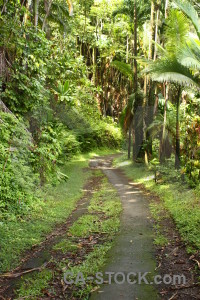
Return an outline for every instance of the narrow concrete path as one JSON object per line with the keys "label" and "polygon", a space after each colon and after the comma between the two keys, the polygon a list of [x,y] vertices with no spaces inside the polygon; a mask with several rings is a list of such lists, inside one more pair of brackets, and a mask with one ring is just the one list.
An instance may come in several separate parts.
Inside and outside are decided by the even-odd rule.
{"label": "narrow concrete path", "polygon": [[[138,273],[151,272],[153,275],[155,272],[156,262],[154,254],[153,240],[152,236],[153,232],[149,217],[148,201],[136,183],[130,182],[126,176],[119,170],[111,167],[112,157],[110,160],[101,158],[91,161],[91,167],[103,169],[102,170],[109,180],[117,190],[121,199],[123,207],[123,212],[121,218],[121,229],[119,234],[116,239],[115,243],[108,255],[108,262],[103,271],[104,272],[121,272],[125,274],[132,272]],[[154,300],[159,299],[156,288],[153,284],[144,284],[140,285],[136,284],[132,285],[127,283],[121,284],[116,284],[113,280],[110,284],[106,283],[102,285],[100,289],[91,296],[90,300],[132,300],[136,299],[141,300]]]}

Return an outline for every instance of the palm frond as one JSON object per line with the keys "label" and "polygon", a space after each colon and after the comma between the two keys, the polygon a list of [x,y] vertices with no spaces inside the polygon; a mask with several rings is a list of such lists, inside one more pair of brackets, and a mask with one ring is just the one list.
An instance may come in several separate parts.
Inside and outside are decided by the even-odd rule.
{"label": "palm frond", "polygon": [[166,54],[167,52],[167,50],[158,43],[152,40],[152,42],[156,47],[158,52],[160,52],[162,54]]}
{"label": "palm frond", "polygon": [[130,126],[133,119],[133,113],[135,101],[135,94],[131,94],[128,99],[128,102],[121,115],[120,120],[120,124],[124,131],[125,132],[127,132]]}
{"label": "palm frond", "polygon": [[200,70],[200,46],[199,46],[193,41],[190,42],[192,43],[188,43],[182,50],[181,48],[178,54],[178,59],[182,65],[186,66],[184,67],[192,68],[198,70]]}
{"label": "palm frond", "polygon": [[124,7],[119,8],[114,11],[112,15],[114,16],[112,17],[116,17],[118,15],[122,14],[128,16],[130,16],[130,13],[129,8],[124,6]]}
{"label": "palm frond", "polygon": [[168,58],[162,59],[152,63],[149,63],[148,67],[144,70],[144,72],[151,75],[152,79],[152,80],[160,82],[173,82],[178,83],[181,85],[185,85],[183,84],[190,85],[194,85],[199,87],[199,82],[198,80],[187,67],[183,66],[175,57],[173,58]]}
{"label": "palm frond", "polygon": [[198,36],[200,39],[200,22],[198,14],[194,7],[189,1],[185,0],[174,0],[174,2],[178,7],[178,8],[182,10],[186,16],[190,19],[194,26],[196,30]]}
{"label": "palm frond", "polygon": [[188,40],[189,25],[188,20],[184,14],[180,11],[176,10],[171,10],[168,18],[166,22],[165,36],[167,40],[166,43],[166,50],[170,53],[175,53],[177,48],[177,46],[186,44],[187,38]]}
{"label": "palm frond", "polygon": [[[176,135],[176,122],[175,111],[170,111],[169,110],[168,115],[166,122],[166,128],[165,133],[164,140],[168,139],[172,142]],[[154,138],[161,134],[163,130],[163,126],[164,118],[162,114],[160,112],[148,127],[147,129],[151,136],[152,137]]]}

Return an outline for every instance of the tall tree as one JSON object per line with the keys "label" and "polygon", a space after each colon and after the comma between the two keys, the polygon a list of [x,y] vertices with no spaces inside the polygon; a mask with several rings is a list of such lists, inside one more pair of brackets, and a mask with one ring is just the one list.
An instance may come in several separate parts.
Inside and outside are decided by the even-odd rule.
{"label": "tall tree", "polygon": [[149,66],[149,70],[154,80],[162,82],[171,82],[178,83],[177,94],[175,99],[176,103],[176,147],[175,151],[176,155],[175,163],[175,167],[179,169],[180,163],[180,131],[179,127],[180,120],[179,115],[179,111],[181,96],[181,89],[180,85],[187,84],[197,84],[199,79],[195,77],[189,68],[189,67],[197,65],[194,61],[196,61],[196,58],[192,51],[192,47],[188,48],[188,35],[189,25],[186,18],[182,12],[175,10],[171,10],[169,17],[167,20],[167,26],[166,30],[165,35],[167,39],[166,48],[163,52],[163,58],[153,63]]}
{"label": "tall tree", "polygon": [[34,25],[37,31],[38,24],[39,12],[39,0],[33,0],[33,5],[34,19]]}

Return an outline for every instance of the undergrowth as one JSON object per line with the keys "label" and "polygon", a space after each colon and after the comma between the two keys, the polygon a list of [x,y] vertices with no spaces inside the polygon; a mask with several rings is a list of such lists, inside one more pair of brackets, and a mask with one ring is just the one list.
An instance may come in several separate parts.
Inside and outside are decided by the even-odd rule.
{"label": "undergrowth", "polygon": [[87,173],[84,169],[88,167],[88,160],[95,155],[111,154],[111,150],[102,149],[92,153],[78,156],[71,161],[66,163],[63,167],[63,172],[67,174],[69,178],[67,181],[63,181],[58,185],[54,187],[50,184],[45,186],[41,192],[40,199],[34,204],[30,213],[22,218],[10,218],[0,221],[0,250],[1,248],[0,257],[0,273],[5,272],[15,267],[19,262],[22,255],[25,250],[29,249],[34,245],[40,243],[49,232],[58,224],[62,223],[68,217],[83,193],[83,187],[91,173],[88,168]]}

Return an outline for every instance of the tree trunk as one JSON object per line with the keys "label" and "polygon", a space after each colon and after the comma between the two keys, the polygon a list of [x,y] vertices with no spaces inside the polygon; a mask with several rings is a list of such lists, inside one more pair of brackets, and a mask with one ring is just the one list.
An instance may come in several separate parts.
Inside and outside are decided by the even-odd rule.
{"label": "tree trunk", "polygon": [[157,47],[156,43],[158,42],[158,28],[160,15],[160,11],[158,8],[157,10],[156,17],[157,15],[156,19],[155,34],[155,41],[154,56],[154,61],[156,60],[157,56]]}
{"label": "tree trunk", "polygon": [[136,60],[137,54],[137,24],[138,26],[137,21],[137,11],[136,0],[134,2],[134,93],[137,93],[138,86],[137,79],[137,58]]}
{"label": "tree trunk", "polygon": [[[135,100],[134,109],[136,113],[137,107],[137,91],[138,87],[137,78],[137,59],[136,61],[137,53],[137,7],[136,0],[134,0],[134,59],[133,72],[134,76],[133,84],[133,88],[135,96]],[[136,129],[138,125],[136,116],[135,118],[134,116],[135,121],[134,121],[133,138],[133,160],[136,160],[137,156],[138,140],[135,134],[136,134]]]}
{"label": "tree trunk", "polygon": [[71,0],[67,0],[69,12],[69,16],[73,16],[73,5]]}
{"label": "tree trunk", "polygon": [[34,25],[36,29],[37,32],[38,22],[38,18],[39,14],[38,16],[39,12],[38,14],[39,8],[39,0],[34,0],[33,3],[34,17]]}
{"label": "tree trunk", "polygon": [[127,34],[127,39],[126,52],[126,62],[128,65],[129,59],[129,37]]}
{"label": "tree trunk", "polygon": [[[147,97],[147,77],[145,74],[144,81],[144,92],[143,109],[143,144],[145,143],[146,145],[147,140],[147,136],[146,132],[147,134],[146,118],[146,113]],[[147,148],[145,148],[144,158],[145,162],[145,165],[148,165],[148,155]]]}
{"label": "tree trunk", "polygon": [[154,57],[154,45],[152,41],[154,40],[155,36],[155,5],[153,0],[151,3],[151,28],[150,32],[151,32],[149,40],[149,59],[153,59]]}
{"label": "tree trunk", "polygon": [[50,11],[52,3],[53,0],[51,0],[47,2],[47,0],[44,0],[44,4],[45,10],[46,13],[43,21],[42,30],[45,30],[47,19],[50,13]]}
{"label": "tree trunk", "polygon": [[5,0],[1,11],[1,14],[6,13],[6,6],[8,2],[8,0]]}
{"label": "tree trunk", "polygon": [[165,98],[164,116],[163,124],[163,128],[161,140],[160,149],[160,157],[159,159],[162,164],[165,160],[166,154],[166,138],[165,140],[166,135],[166,131],[167,115],[167,105],[169,97],[169,86],[167,83],[166,87]]}
{"label": "tree trunk", "polygon": [[95,86],[96,82],[96,49],[94,46],[93,51],[92,57],[93,71],[93,83]]}
{"label": "tree trunk", "polygon": [[181,87],[179,87],[179,89],[177,101],[176,119],[176,144],[175,161],[175,168],[178,169],[180,168],[180,107],[181,91]]}
{"label": "tree trunk", "polygon": [[[153,0],[151,2],[151,28],[150,32],[151,32],[149,40],[149,60],[153,60],[154,58],[154,44],[153,42],[155,38],[155,4]],[[149,84],[148,101],[148,115],[147,119],[148,119],[147,123],[147,127],[152,123],[153,119],[153,109],[152,109],[154,106],[154,97],[155,87],[154,89],[155,84],[151,81],[153,80],[149,80]],[[152,140],[150,136],[149,132],[147,132],[148,148],[148,154],[152,155]]]}
{"label": "tree trunk", "polygon": [[165,20],[168,16],[168,10],[169,0],[165,0]]}
{"label": "tree trunk", "polygon": [[132,121],[129,127],[129,131],[128,144],[128,159],[132,158],[131,157],[131,140],[132,126]]}

